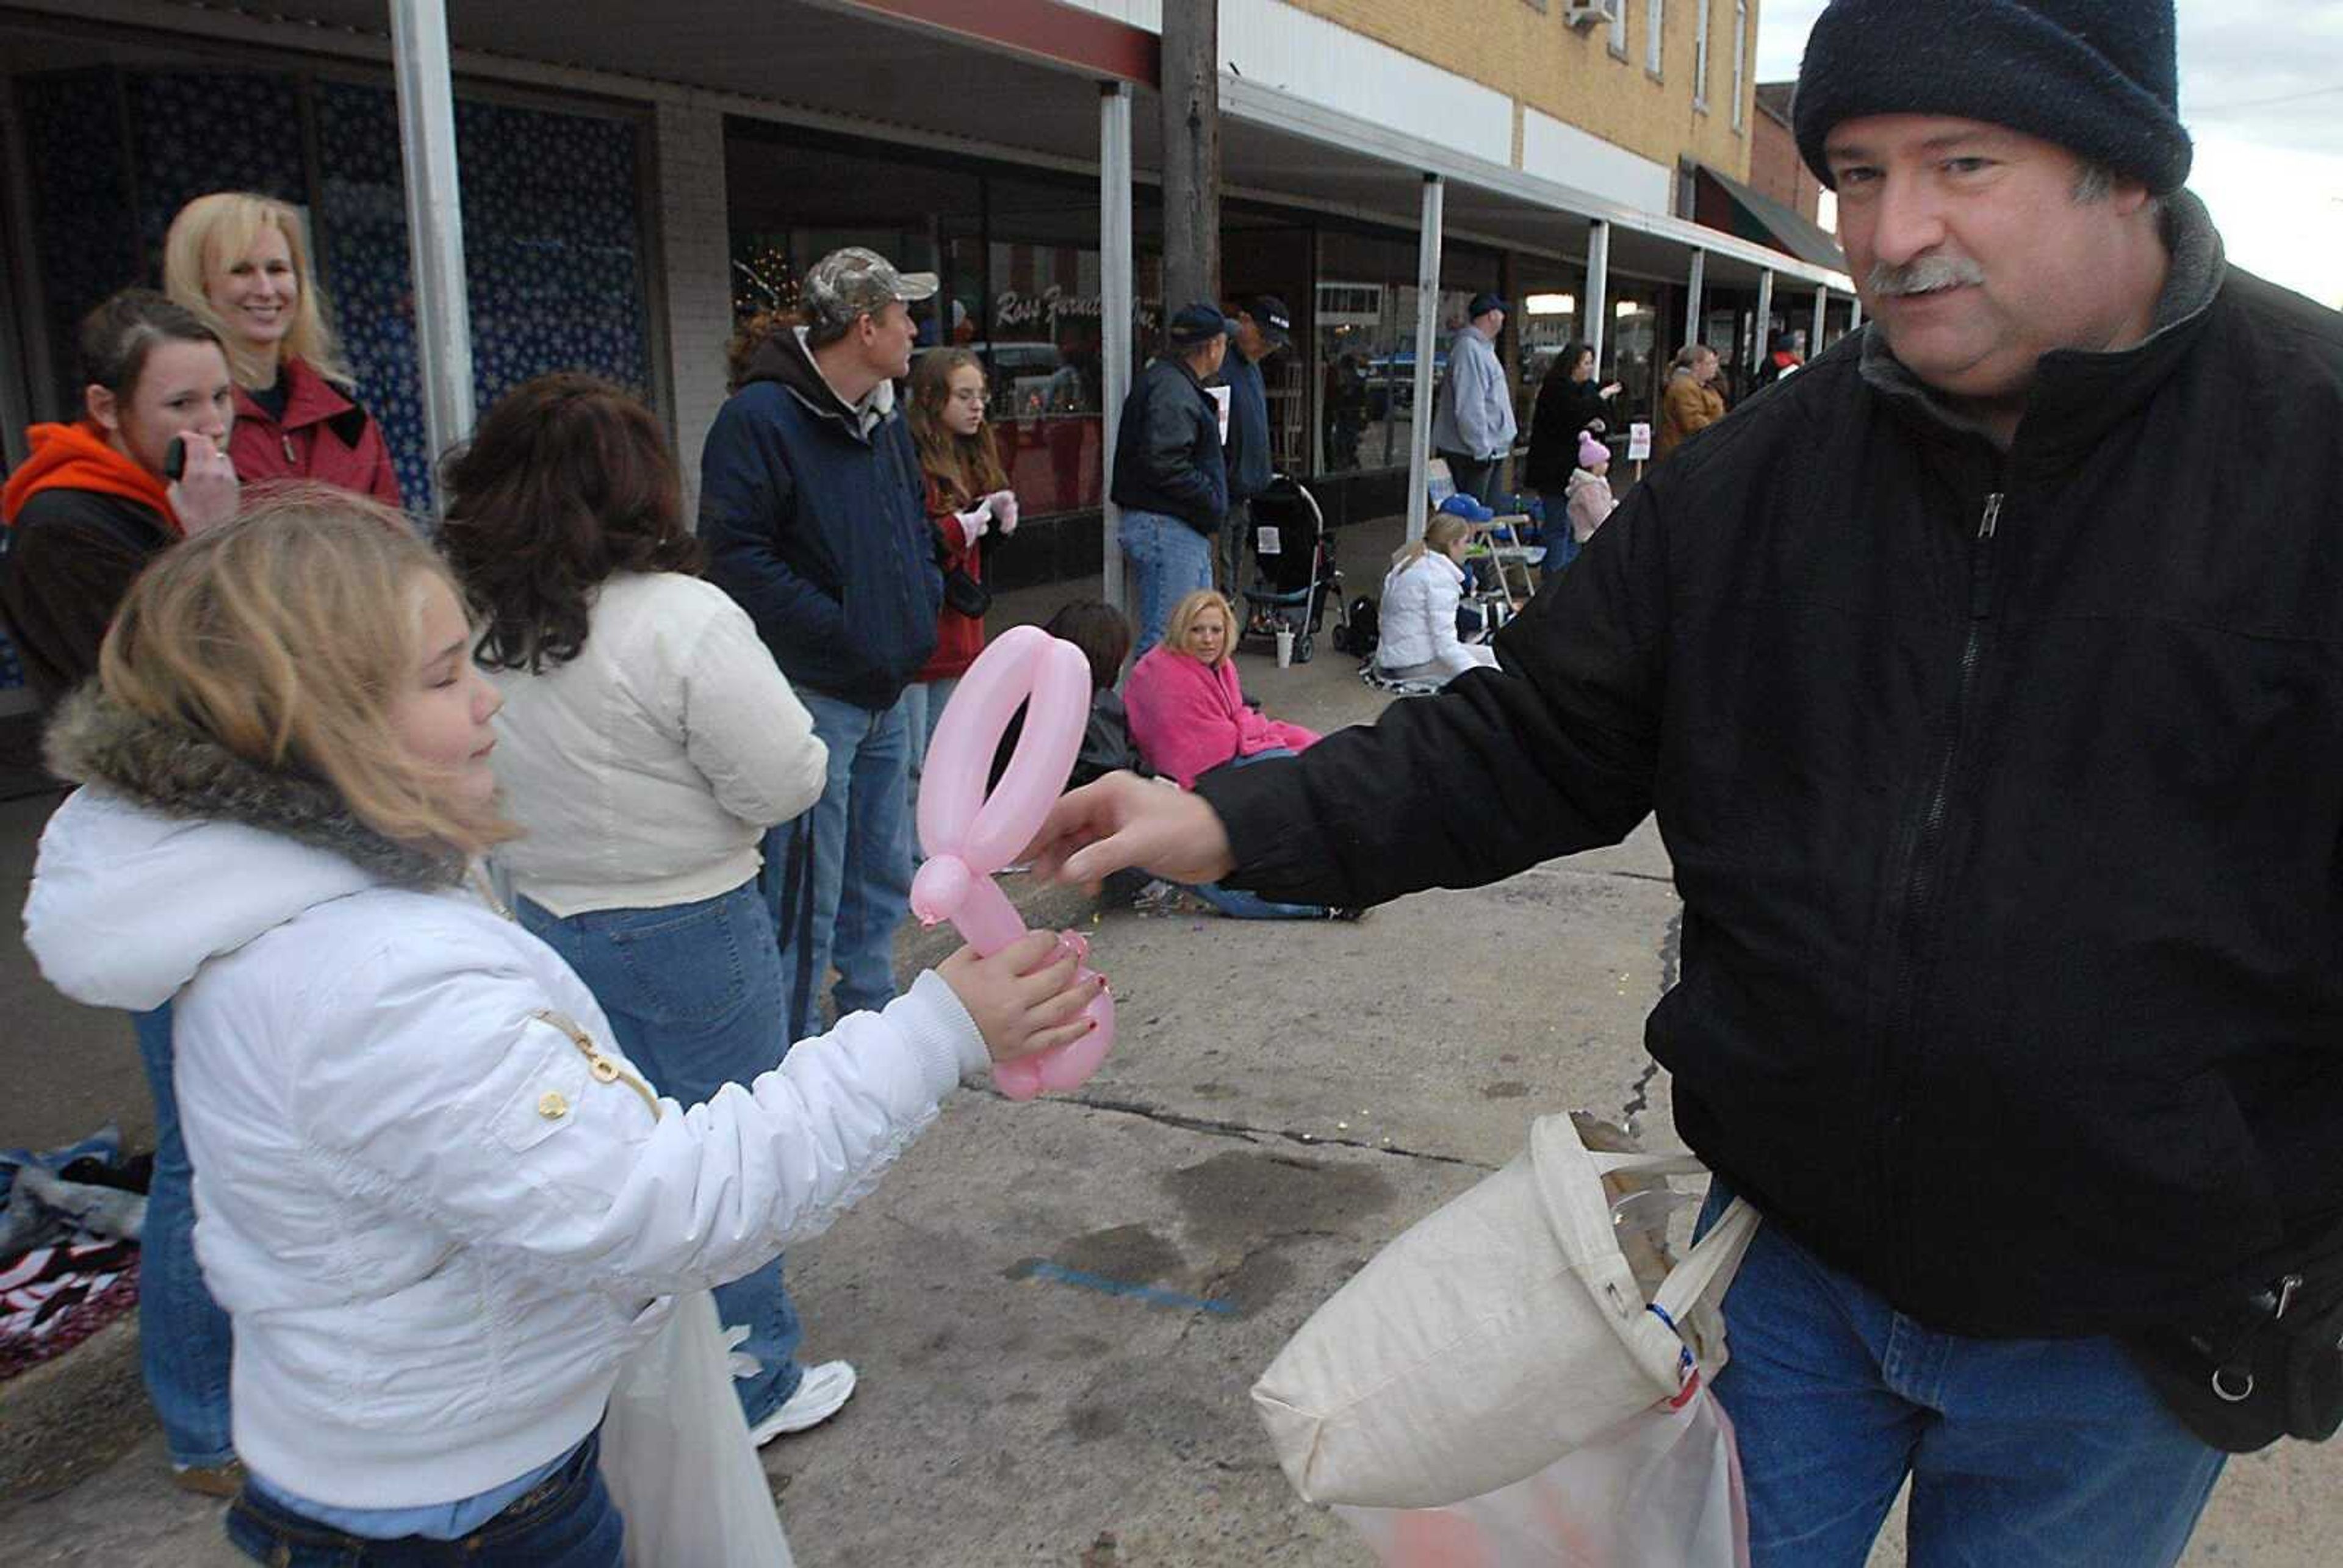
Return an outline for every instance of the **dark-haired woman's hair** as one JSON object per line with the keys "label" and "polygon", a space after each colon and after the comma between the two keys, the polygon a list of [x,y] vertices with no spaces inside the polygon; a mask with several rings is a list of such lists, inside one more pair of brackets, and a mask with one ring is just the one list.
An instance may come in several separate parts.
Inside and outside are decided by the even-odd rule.
{"label": "dark-haired woman's hair", "polygon": [[447,509],[440,545],[484,624],[477,656],[488,668],[539,671],[575,658],[587,639],[594,590],[615,572],[699,571],[702,553],[683,516],[679,472],[660,424],[642,403],[617,386],[588,375],[563,371],[537,377],[508,394],[484,416],[469,442],[450,454],[442,467]]}
{"label": "dark-haired woman's hair", "polygon": [[106,298],[83,318],[76,345],[84,384],[104,387],[122,401],[130,401],[154,347],[166,341],[206,343],[227,353],[216,330],[202,317],[156,291],[128,287]]}
{"label": "dark-haired woman's hair", "polygon": [[781,333],[793,330],[803,320],[797,313],[769,310],[758,312],[738,319],[726,348],[728,393],[737,393],[746,385],[755,358],[767,343]]}
{"label": "dark-haired woman's hair", "polygon": [[1133,631],[1127,618],[1116,608],[1097,600],[1075,600],[1062,606],[1042,627],[1049,635],[1072,644],[1083,653],[1090,666],[1094,691],[1112,688],[1133,643]]}
{"label": "dark-haired woman's hair", "polygon": [[1572,371],[1582,358],[1592,353],[1592,344],[1583,340],[1573,340],[1566,344],[1559,355],[1551,361],[1542,382],[1555,380],[1569,381]]}
{"label": "dark-haired woman's hair", "polygon": [[1008,477],[999,455],[990,421],[981,424],[972,437],[957,436],[942,423],[952,374],[964,367],[983,368],[980,357],[965,347],[930,348],[916,361],[911,371],[908,420],[924,473],[938,482],[946,500],[956,508],[970,507],[982,497],[1008,487]]}

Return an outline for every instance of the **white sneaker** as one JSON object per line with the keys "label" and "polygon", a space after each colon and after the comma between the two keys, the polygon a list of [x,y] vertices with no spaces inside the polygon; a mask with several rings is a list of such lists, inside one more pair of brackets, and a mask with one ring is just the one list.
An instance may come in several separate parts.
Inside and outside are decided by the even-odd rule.
{"label": "white sneaker", "polygon": [[851,1363],[840,1359],[806,1369],[797,1390],[789,1400],[750,1430],[752,1442],[759,1447],[779,1436],[806,1431],[831,1418],[851,1396],[857,1384],[857,1374]]}

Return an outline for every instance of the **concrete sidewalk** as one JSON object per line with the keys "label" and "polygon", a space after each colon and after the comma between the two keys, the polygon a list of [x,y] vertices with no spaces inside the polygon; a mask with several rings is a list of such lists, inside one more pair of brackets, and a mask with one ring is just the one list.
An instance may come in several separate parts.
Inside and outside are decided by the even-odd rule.
{"label": "concrete sidewalk", "polygon": [[[789,1261],[812,1357],[850,1356],[865,1382],[840,1418],[765,1452],[795,1552],[805,1566],[1367,1564],[1342,1523],[1293,1500],[1252,1415],[1245,1389],[1305,1316],[1396,1231],[1513,1153],[1532,1116],[1579,1106],[1642,1123],[1650,1142],[1669,1142],[1669,1083],[1642,1050],[1643,1016],[1674,979],[1679,905],[1649,823],[1620,847],[1552,863],[1483,890],[1423,893],[1360,923],[1256,923],[1091,910],[1067,890],[1017,890],[1034,923],[1082,923],[1119,996],[1119,1049],[1076,1096],[1015,1106],[980,1087],[960,1095],[868,1199]],[[180,1565],[234,1561],[217,1543],[217,1508],[166,1485],[157,1442],[108,1416],[106,1441],[134,1446],[75,1486],[0,1520],[0,1563]],[[45,1032],[18,1040],[0,1142],[36,1127],[69,1136],[112,1114],[135,1126],[146,1095],[126,1026],[39,1000],[15,936],[0,948],[0,994]],[[2288,1568],[2334,1561],[2343,1510],[2319,1451],[2294,1446],[2233,1464],[2188,1562]],[[1386,703],[1323,641],[1316,661],[1280,671],[1265,655],[1243,655],[1243,682],[1272,713],[1323,729],[1374,716]],[[1347,529],[1339,539],[1352,593],[1376,594],[1397,526]],[[0,817],[9,897],[20,896],[36,813]],[[997,623],[1040,619],[1085,584],[1001,596]],[[949,950],[949,935],[905,930],[906,970]],[[1901,1563],[1900,1545],[1886,1542],[1875,1562]]]}

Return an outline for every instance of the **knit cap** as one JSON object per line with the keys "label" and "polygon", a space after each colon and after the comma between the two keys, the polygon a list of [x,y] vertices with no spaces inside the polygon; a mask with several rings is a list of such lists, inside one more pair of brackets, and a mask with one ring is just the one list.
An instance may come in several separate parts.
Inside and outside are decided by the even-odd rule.
{"label": "knit cap", "polygon": [[1811,30],[1792,111],[1799,152],[1825,186],[1836,189],[1823,150],[1831,129],[1848,119],[1887,114],[1940,115],[1991,123],[2045,139],[2167,196],[2185,184],[2192,161],[2191,139],[2178,120],[2176,26],[2172,0],[1832,0]]}
{"label": "knit cap", "polygon": [[1577,463],[1579,467],[1591,472],[1598,466],[1612,460],[1608,447],[1590,432],[1581,431],[1578,441]]}

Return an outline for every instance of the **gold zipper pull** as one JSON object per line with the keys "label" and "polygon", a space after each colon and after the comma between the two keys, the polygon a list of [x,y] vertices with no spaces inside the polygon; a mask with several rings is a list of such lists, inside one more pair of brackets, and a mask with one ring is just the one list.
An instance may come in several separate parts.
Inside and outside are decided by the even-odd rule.
{"label": "gold zipper pull", "polygon": [[588,1061],[590,1075],[598,1081],[605,1084],[623,1081],[639,1093],[651,1111],[655,1121],[660,1116],[660,1108],[657,1097],[639,1077],[622,1069],[618,1064],[601,1053],[589,1035],[573,1020],[550,1009],[540,1009],[531,1015],[566,1034]]}

